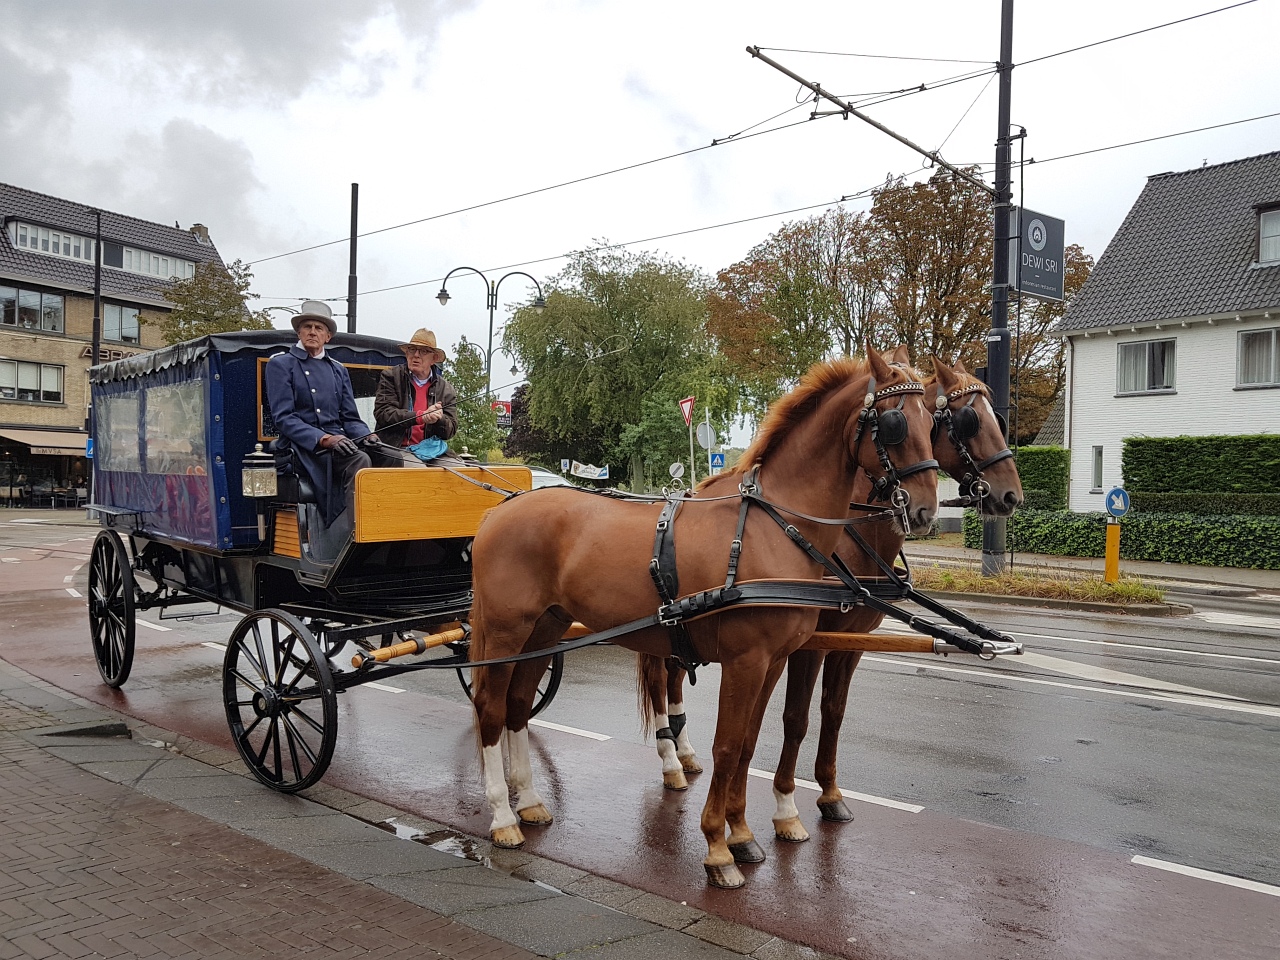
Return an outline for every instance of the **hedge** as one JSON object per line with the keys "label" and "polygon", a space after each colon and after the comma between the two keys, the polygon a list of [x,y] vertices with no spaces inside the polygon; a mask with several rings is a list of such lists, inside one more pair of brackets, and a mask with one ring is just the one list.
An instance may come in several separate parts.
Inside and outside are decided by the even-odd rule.
{"label": "hedge", "polygon": [[1025,496],[1030,491],[1036,491],[1036,499],[1041,504],[1040,509],[1063,509],[1067,508],[1070,471],[1070,450],[1055,446],[1024,446],[1016,450],[1016,464]]}
{"label": "hedge", "polygon": [[1151,437],[1130,437],[1124,441],[1122,451],[1122,472],[1126,489],[1154,493],[1186,492],[1193,491],[1251,493],[1280,489],[1280,434],[1157,438]]}
{"label": "hedge", "polygon": [[[1200,515],[1223,515],[1280,516],[1280,493],[1163,493],[1140,491],[1132,491],[1131,496],[1132,510],[1153,513],[1180,513]],[[1037,506],[1028,495],[1026,505],[1033,508]]]}
{"label": "hedge", "polygon": [[[1187,564],[1280,570],[1280,517],[1231,515],[1199,516],[1190,514],[1134,513],[1122,519],[1121,556],[1125,559]],[[1105,550],[1106,515],[1101,513],[1082,514],[1065,511],[1021,510],[1008,520],[1008,541],[1018,552],[1083,557],[1103,557]],[[981,548],[983,520],[972,510],[966,510],[964,520],[964,541],[966,547]]]}

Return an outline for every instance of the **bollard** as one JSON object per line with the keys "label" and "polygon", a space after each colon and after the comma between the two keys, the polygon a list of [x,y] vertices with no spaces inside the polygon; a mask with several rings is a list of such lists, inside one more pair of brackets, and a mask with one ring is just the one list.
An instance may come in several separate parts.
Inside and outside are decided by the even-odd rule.
{"label": "bollard", "polygon": [[1104,581],[1108,583],[1116,583],[1119,578],[1120,543],[1120,524],[1117,518],[1109,517],[1106,529],[1106,541],[1104,575]]}

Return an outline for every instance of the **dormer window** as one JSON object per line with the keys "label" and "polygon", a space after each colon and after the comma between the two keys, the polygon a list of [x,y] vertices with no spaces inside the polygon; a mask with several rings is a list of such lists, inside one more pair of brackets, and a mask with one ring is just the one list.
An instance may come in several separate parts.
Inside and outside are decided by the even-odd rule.
{"label": "dormer window", "polygon": [[1261,212],[1259,219],[1259,263],[1273,263],[1280,262],[1280,209]]}
{"label": "dormer window", "polygon": [[10,223],[8,230],[11,244],[20,250],[40,253],[46,255],[86,262],[94,262],[94,242],[91,238],[58,229],[42,227],[31,224],[15,221]]}

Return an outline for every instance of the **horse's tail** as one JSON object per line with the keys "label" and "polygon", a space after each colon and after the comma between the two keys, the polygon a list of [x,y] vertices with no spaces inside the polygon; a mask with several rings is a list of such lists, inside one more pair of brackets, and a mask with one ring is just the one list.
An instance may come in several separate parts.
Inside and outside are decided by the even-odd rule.
{"label": "horse's tail", "polygon": [[657,712],[665,712],[666,666],[663,658],[642,653],[637,653],[637,702],[640,715],[642,736],[647,737],[653,730]]}

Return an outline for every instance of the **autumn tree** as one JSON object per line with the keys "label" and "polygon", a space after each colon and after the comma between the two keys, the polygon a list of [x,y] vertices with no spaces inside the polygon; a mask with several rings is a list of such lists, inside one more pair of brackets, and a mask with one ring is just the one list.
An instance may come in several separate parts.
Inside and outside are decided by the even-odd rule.
{"label": "autumn tree", "polygon": [[216,262],[196,263],[193,277],[172,280],[158,288],[157,292],[174,307],[170,312],[143,321],[157,327],[168,345],[209,334],[248,330],[266,330],[274,328],[266,311],[251,311],[247,304],[259,296],[249,291],[253,275],[247,265],[238,260],[226,266]]}
{"label": "autumn tree", "polygon": [[501,440],[496,413],[492,408],[486,390],[485,359],[483,350],[463,337],[455,344],[442,365],[445,377],[456,390],[457,400],[458,430],[448,444],[454,453],[460,453],[464,449],[483,460],[499,447]]}

